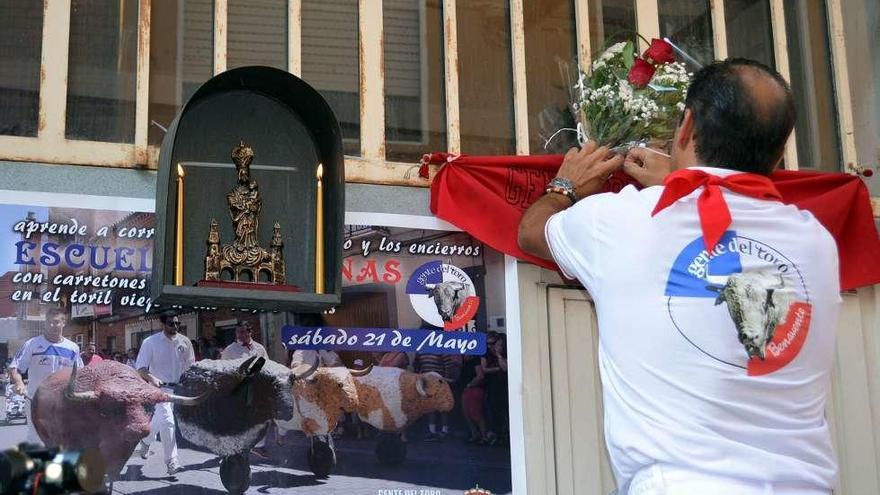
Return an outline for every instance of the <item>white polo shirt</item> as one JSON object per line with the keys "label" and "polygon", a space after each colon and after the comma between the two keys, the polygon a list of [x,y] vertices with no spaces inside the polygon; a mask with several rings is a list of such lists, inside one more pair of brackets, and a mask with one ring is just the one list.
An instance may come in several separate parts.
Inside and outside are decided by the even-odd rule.
{"label": "white polo shirt", "polygon": [[136,369],[148,368],[150,373],[166,383],[177,383],[180,377],[195,361],[195,357],[191,342],[185,335],[178,333],[171,338],[167,337],[162,330],[143,340],[135,365]]}
{"label": "white polo shirt", "polygon": [[39,335],[28,340],[16,353],[9,367],[16,368],[19,372],[28,374],[27,392],[32,398],[38,387],[46,377],[63,368],[73,367],[75,361],[80,368],[84,366],[80,356],[80,350],[77,344],[66,338],[62,337],[61,341],[57,343],[51,342],[44,335]]}
{"label": "white polo shirt", "polygon": [[254,356],[268,359],[268,356],[264,347],[259,343],[252,340],[249,347],[244,345],[237,341],[234,342],[224,349],[221,354],[221,359],[227,360],[245,358]]}
{"label": "white polo shirt", "polygon": [[[792,482],[829,490],[838,470],[824,413],[835,342],[834,334],[840,305],[838,261],[835,240],[810,213],[778,202],[757,200],[722,189],[734,221],[712,254],[706,252],[695,202],[702,187],[651,218],[663,186],[637,190],[630,185],[618,194],[599,194],[585,199],[548,220],[545,231],[554,258],[565,274],[582,282],[595,300],[599,325],[599,363],[603,389],[606,443],[621,493],[626,493],[634,473],[654,463],[714,475],[766,482]],[[737,173],[722,169],[694,167],[719,176]]]}

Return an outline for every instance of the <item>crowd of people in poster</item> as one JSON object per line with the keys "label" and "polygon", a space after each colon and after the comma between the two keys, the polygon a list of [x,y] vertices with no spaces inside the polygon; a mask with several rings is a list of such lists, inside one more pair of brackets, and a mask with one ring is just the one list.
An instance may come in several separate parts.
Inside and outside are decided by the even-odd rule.
{"label": "crowd of people in poster", "polygon": [[[162,383],[175,383],[186,369],[199,361],[261,356],[294,369],[317,360],[321,367],[394,368],[406,373],[437,375],[451,394],[451,407],[439,407],[402,427],[394,434],[409,447],[409,458],[396,467],[398,474],[389,477],[372,453],[383,432],[353,411],[343,415],[329,436],[338,457],[349,456],[329,475],[344,474],[386,483],[378,485],[363,484],[364,493],[376,493],[371,487],[424,486],[463,491],[477,483],[498,493],[510,492],[510,474],[506,313],[503,255],[485,247],[466,234],[454,231],[369,225],[345,226],[342,304],[330,313],[306,315],[246,312],[229,309],[206,310],[156,308],[148,298],[154,222],[152,213],[23,205],[0,205],[0,358],[5,405],[4,426],[28,423],[25,439],[3,434],[5,449],[20,441],[40,442],[40,437],[28,420],[29,400],[50,373],[73,365],[90,367],[104,360],[114,360]],[[149,436],[140,443],[132,459],[161,458],[168,476],[183,476],[188,468],[187,452],[198,447],[180,439],[170,403],[155,408]],[[304,468],[305,460],[294,458],[309,441],[304,433],[273,424],[264,438],[250,452],[251,463],[265,468]],[[327,334],[337,331],[372,336],[381,344],[346,346],[297,345],[296,335],[319,330]],[[130,482],[130,493],[148,479],[123,468],[117,483]],[[413,463],[455,463],[432,474],[413,468]],[[410,346],[390,345],[394,335],[420,339]],[[453,336],[466,334],[477,337],[453,341]]]}

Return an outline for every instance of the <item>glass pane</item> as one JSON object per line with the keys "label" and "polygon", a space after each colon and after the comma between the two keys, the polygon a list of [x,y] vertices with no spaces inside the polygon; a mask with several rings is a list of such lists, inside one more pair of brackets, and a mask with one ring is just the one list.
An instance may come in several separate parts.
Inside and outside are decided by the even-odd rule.
{"label": "glass pane", "polygon": [[709,0],[667,0],[658,3],[661,36],[667,37],[689,55],[702,64],[707,64],[714,60],[714,45],[711,14]]}
{"label": "glass pane", "polygon": [[213,75],[213,0],[188,0],[182,3],[175,0],[152,0],[150,57],[149,117],[150,121],[148,139],[150,144],[160,144],[165,134],[163,129],[170,125],[182,105],[195,91],[198,87]]}
{"label": "glass pane", "polygon": [[442,0],[385,0],[383,6],[385,89],[386,159],[393,161],[417,162],[425,152],[447,150],[446,120],[443,21]]}
{"label": "glass pane", "polygon": [[360,116],[358,0],[302,0],[302,78],[319,91],[328,102],[336,116],[342,129],[344,149],[347,155],[360,155]]}
{"label": "glass pane", "polygon": [[545,142],[559,129],[573,127],[574,120],[568,108],[569,87],[576,79],[577,47],[574,7],[572,0],[537,0],[532,2],[526,2],[524,6],[525,47],[527,79],[530,149],[530,154],[556,153],[563,152],[576,142],[575,135],[560,133],[545,147]]}
{"label": "glass pane", "polygon": [[42,3],[31,0],[5,0],[0,3],[0,18],[5,21],[0,33],[0,135],[36,136],[38,117],[43,11]]}
{"label": "glass pane", "polygon": [[636,22],[634,0],[591,0],[589,4],[590,34],[590,43],[594,54],[603,51],[605,47],[620,41],[634,40],[635,36]]}
{"label": "glass pane", "polygon": [[132,143],[134,139],[135,114],[138,2],[123,2],[116,0],[72,0],[71,8],[66,133],[66,138],[99,141],[122,142]]}
{"label": "glass pane", "polygon": [[287,0],[229,0],[228,5],[228,16],[227,67],[231,69],[237,67],[251,65],[271,66],[287,71]]}
{"label": "glass pane", "polygon": [[775,61],[771,14],[769,0],[725,0],[725,20],[727,32],[728,56],[732,58],[747,58],[759,61],[771,67],[775,67]]}
{"label": "glass pane", "polygon": [[469,0],[457,3],[459,74],[459,93],[461,144],[462,152],[470,154],[503,155],[515,153],[512,76],[509,5],[508,0]]}
{"label": "glass pane", "polygon": [[811,0],[785,0],[785,15],[792,90],[794,94],[798,112],[796,134],[799,168],[814,168],[840,172],[842,162],[839,140],[838,122],[834,96],[833,77],[829,44],[826,13],[824,3]]}

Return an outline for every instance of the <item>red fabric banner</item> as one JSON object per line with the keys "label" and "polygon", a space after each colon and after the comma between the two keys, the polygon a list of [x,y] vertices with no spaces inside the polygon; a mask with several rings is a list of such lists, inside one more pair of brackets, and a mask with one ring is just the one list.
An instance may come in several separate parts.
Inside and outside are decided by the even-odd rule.
{"label": "red fabric banner", "polygon": [[[495,249],[546,268],[558,269],[552,262],[530,256],[519,249],[517,241],[518,224],[525,210],[544,193],[545,186],[555,175],[562,161],[562,155],[514,156],[456,156],[443,153],[435,153],[424,157],[427,163],[444,164],[431,184],[431,210],[436,216],[453,224]],[[836,240],[840,258],[841,288],[847,290],[880,283],[880,244],[867,188],[860,178],[849,174],[802,171],[777,171],[770,176],[785,202],[809,211],[826,227]],[[606,183],[605,192],[617,192],[630,183],[639,187],[635,180],[619,171]]]}

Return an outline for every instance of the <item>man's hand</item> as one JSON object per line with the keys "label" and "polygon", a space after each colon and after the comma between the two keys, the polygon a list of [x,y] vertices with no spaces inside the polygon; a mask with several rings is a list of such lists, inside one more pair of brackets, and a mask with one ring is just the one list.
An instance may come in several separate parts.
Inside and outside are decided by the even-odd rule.
{"label": "man's hand", "polygon": [[13,385],[13,390],[15,394],[22,395],[26,395],[27,390],[25,384],[20,380],[16,381]]}
{"label": "man's hand", "polygon": [[623,166],[624,171],[635,179],[645,187],[658,185],[662,185],[664,180],[672,171],[672,164],[671,157],[660,152],[647,148],[634,147],[627,154]]}
{"label": "man's hand", "polygon": [[163,385],[162,381],[150,373],[146,368],[143,368],[138,371],[141,376],[145,381],[158,388],[159,388]]}
{"label": "man's hand", "polygon": [[575,186],[575,193],[579,199],[600,192],[607,179],[612,173],[620,168],[624,161],[624,157],[619,155],[609,157],[609,150],[607,146],[598,147],[594,141],[588,141],[581,149],[571,148],[566,154],[556,177],[564,178],[572,181]]}
{"label": "man's hand", "polygon": [[[601,191],[602,187],[610,175],[621,167],[624,160],[623,156],[609,156],[608,147],[597,147],[595,142],[589,141],[582,149],[572,148],[566,155],[556,176],[573,182],[576,196],[581,199]],[[570,200],[561,194],[546,194],[530,206],[521,219],[518,234],[518,244],[523,251],[543,259],[553,259],[544,234],[545,225],[552,215],[571,206]]]}

